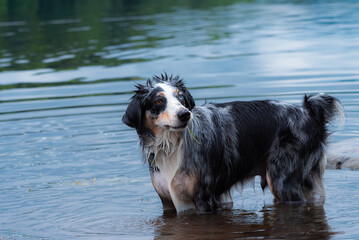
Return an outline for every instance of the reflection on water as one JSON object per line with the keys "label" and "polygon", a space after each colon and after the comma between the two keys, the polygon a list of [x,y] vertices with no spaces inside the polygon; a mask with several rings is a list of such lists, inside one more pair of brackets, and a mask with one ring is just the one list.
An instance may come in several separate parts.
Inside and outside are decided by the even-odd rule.
{"label": "reflection on water", "polygon": [[178,216],[174,213],[167,213],[160,217],[153,223],[155,227],[155,239],[204,239],[202,238],[227,239],[258,238],[273,239],[328,239],[334,234],[327,223],[325,212],[322,204],[308,204],[276,204],[264,207],[257,212],[249,211],[245,211],[238,209],[230,211],[226,211],[213,215],[186,215]]}
{"label": "reflection on water", "polygon": [[60,1],[36,0],[31,1],[11,0],[0,2],[0,239],[104,239],[257,238],[359,238],[357,227],[359,211],[357,204],[359,172],[328,170],[325,175],[326,204],[284,205],[274,203],[270,193],[255,192],[250,186],[241,193],[234,193],[234,210],[206,216],[163,214],[160,201],[151,184],[147,167],[140,160],[136,133],[120,122],[136,83],[143,83],[147,77],[165,71],[183,76],[198,106],[207,101],[216,102],[272,98],[299,104],[304,94],[323,92],[332,94],[344,103],[347,119],[345,129],[332,135],[331,141],[352,144],[350,139],[359,137],[359,61],[359,14],[359,3],[355,1],[276,1],[208,0],[171,2],[161,1],[64,0]]}

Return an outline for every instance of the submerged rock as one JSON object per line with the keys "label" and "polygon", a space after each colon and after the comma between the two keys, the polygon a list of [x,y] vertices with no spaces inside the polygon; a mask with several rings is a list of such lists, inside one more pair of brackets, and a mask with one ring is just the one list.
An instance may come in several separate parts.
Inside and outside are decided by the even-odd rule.
{"label": "submerged rock", "polygon": [[338,142],[337,143],[329,144],[327,151],[328,155],[327,156],[327,168],[336,169],[340,169],[345,168],[355,170],[359,170],[359,138],[351,138],[353,139],[349,139]]}

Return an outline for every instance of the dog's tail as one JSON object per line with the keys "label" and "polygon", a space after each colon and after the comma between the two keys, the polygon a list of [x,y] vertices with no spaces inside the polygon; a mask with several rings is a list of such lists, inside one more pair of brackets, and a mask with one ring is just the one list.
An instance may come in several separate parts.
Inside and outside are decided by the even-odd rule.
{"label": "dog's tail", "polygon": [[305,95],[303,103],[303,108],[308,110],[310,116],[314,117],[319,123],[323,124],[323,127],[330,122],[335,119],[339,120],[338,121],[339,128],[343,128],[345,121],[344,108],[340,101],[336,98],[323,93],[315,95],[308,95],[310,96]]}

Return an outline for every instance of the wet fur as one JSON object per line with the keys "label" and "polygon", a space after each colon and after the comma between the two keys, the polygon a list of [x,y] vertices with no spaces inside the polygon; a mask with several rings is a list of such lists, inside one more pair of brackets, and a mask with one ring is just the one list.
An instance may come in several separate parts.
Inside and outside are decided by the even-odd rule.
{"label": "wet fur", "polygon": [[[227,203],[232,201],[230,193],[233,186],[244,183],[252,179],[257,175],[261,176],[261,185],[263,190],[268,186],[276,199],[282,202],[305,201],[317,195],[324,196],[323,175],[326,163],[325,156],[325,147],[328,134],[327,125],[337,114],[342,115],[343,111],[342,106],[336,98],[323,94],[319,94],[315,96],[305,96],[302,106],[298,106],[280,102],[267,100],[261,101],[239,101],[219,104],[209,103],[196,108],[192,97],[179,77],[172,77],[165,74],[148,80],[146,85],[137,85],[137,90],[123,118],[124,123],[136,129],[139,136],[143,157],[149,164],[152,182],[165,207],[175,207],[178,212],[190,209],[195,209],[201,213],[215,212]],[[198,142],[197,143],[187,128],[179,129],[169,129],[158,127],[154,122],[165,113],[154,113],[152,106],[154,98],[158,96],[159,84],[166,84],[175,92],[174,97],[179,92],[183,93],[184,99],[181,104],[185,108],[191,111],[191,118],[188,124]],[[174,119],[173,114],[166,116]],[[166,107],[163,112],[169,111]],[[177,105],[177,109],[183,109]]]}

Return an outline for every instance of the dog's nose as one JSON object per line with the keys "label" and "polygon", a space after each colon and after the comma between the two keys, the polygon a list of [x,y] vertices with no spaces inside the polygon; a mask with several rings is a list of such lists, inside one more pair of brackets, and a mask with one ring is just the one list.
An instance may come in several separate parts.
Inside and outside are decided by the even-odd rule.
{"label": "dog's nose", "polygon": [[177,113],[177,116],[180,121],[185,122],[189,120],[191,115],[190,111],[186,109],[185,110],[181,110],[181,111]]}

